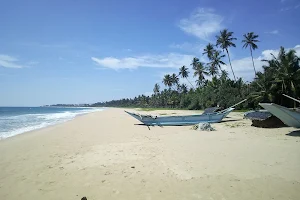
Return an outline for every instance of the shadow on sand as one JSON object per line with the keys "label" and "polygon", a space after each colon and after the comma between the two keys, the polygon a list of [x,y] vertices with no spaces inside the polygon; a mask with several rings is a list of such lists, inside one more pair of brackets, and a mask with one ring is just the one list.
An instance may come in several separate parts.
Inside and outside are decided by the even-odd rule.
{"label": "shadow on sand", "polygon": [[244,119],[225,119],[220,122],[219,123],[233,122],[241,121]]}
{"label": "shadow on sand", "polygon": [[285,135],[289,136],[300,137],[300,130],[296,130],[298,131],[293,131]]}
{"label": "shadow on sand", "polygon": [[[142,126],[146,126],[150,131],[150,127],[155,127],[153,126],[149,126],[145,124],[139,123],[141,124],[133,124],[135,125]],[[164,127],[162,126],[157,126],[162,128]]]}

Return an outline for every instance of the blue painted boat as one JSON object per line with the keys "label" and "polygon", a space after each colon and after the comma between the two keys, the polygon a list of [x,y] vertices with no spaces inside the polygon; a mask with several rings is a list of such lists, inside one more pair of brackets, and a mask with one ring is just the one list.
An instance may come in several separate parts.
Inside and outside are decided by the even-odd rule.
{"label": "blue painted boat", "polygon": [[126,111],[125,112],[139,121],[148,126],[156,126],[154,125],[161,126],[174,126],[179,125],[177,126],[184,125],[192,125],[205,122],[212,123],[217,123],[227,116],[230,112],[234,110],[234,108],[230,107],[230,108],[217,112],[204,114],[196,115],[173,116],[159,116],[145,115],[137,114]]}

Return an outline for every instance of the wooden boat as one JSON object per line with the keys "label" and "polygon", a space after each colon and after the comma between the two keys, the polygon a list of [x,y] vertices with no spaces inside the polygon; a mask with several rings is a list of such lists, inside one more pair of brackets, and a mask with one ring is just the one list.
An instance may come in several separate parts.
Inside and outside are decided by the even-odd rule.
{"label": "wooden boat", "polygon": [[[294,108],[289,108],[285,107],[272,103],[260,103],[258,104],[267,110],[282,121],[285,124],[292,127],[299,128],[300,128],[300,109]],[[296,99],[285,94],[283,94],[284,96],[289,98],[299,103],[300,103],[300,100]]]}
{"label": "wooden boat", "polygon": [[267,110],[282,121],[285,124],[292,127],[299,128],[300,128],[300,110],[298,109],[292,109],[285,107],[272,103],[260,103],[258,104]]}
{"label": "wooden boat", "polygon": [[214,123],[220,122],[221,120],[227,116],[230,112],[234,110],[235,109],[231,107],[229,108],[218,112],[196,115],[175,116],[160,116],[142,115],[133,113],[126,111],[125,112],[129,114],[131,116],[135,118],[144,124],[148,126],[156,126],[154,125],[162,126],[183,125],[192,125],[203,122]]}

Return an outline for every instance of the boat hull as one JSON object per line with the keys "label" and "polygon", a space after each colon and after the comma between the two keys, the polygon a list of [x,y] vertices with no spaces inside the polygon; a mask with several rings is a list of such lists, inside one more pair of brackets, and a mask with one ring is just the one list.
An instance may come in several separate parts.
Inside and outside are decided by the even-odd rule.
{"label": "boat hull", "polygon": [[217,123],[219,122],[231,112],[235,108],[231,108],[222,112],[206,114],[199,115],[195,115],[175,116],[159,116],[155,117],[147,115],[141,115],[124,111],[127,113],[138,120],[146,125],[151,126],[156,126],[154,125],[161,126],[174,126],[179,125],[177,126],[188,125],[192,125],[197,124],[203,122],[213,123]]}
{"label": "boat hull", "polygon": [[267,110],[282,121],[285,124],[292,127],[299,128],[300,128],[300,112],[272,103],[260,103],[258,104]]}

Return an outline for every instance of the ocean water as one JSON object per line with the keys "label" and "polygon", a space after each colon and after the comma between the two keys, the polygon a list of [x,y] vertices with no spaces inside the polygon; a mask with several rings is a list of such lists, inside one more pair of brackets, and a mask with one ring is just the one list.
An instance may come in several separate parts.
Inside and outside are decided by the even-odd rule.
{"label": "ocean water", "polygon": [[60,107],[0,107],[0,139],[4,139],[10,137],[30,131],[38,129],[59,123],[61,123],[73,119],[75,116],[103,110],[103,108],[76,108],[70,107],[72,108]]}

